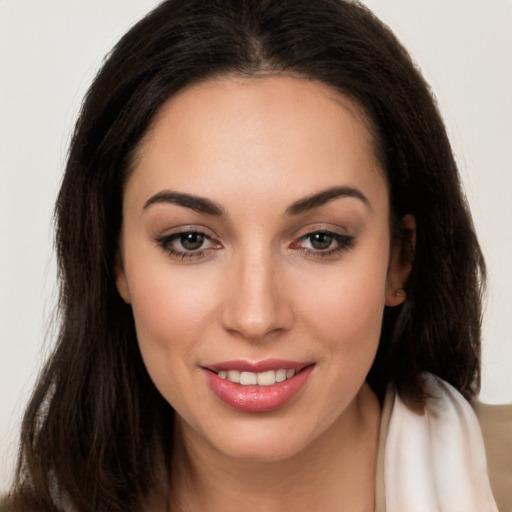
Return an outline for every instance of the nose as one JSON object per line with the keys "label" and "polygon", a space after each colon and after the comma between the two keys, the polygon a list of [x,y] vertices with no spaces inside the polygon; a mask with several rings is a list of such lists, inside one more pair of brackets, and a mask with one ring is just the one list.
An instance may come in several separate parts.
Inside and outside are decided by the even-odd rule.
{"label": "nose", "polygon": [[282,274],[276,266],[272,256],[263,254],[261,250],[258,255],[253,252],[249,255],[240,257],[233,261],[229,276],[222,317],[223,327],[233,334],[250,341],[259,341],[267,339],[290,329],[293,321],[293,308],[287,297]]}

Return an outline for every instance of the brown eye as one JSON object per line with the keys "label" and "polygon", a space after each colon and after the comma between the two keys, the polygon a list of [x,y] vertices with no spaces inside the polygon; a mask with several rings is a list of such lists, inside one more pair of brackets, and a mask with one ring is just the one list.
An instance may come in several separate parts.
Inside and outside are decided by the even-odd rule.
{"label": "brown eye", "polygon": [[155,239],[159,246],[171,256],[180,260],[189,259],[203,259],[209,255],[214,250],[220,249],[222,245],[215,241],[208,235],[199,231],[183,231],[181,232],[163,236]]}
{"label": "brown eye", "polygon": [[332,234],[321,232],[317,232],[310,235],[309,236],[311,247],[316,250],[325,250],[330,248],[333,242],[334,238]]}
{"label": "brown eye", "polygon": [[329,257],[334,258],[339,254],[350,249],[354,246],[355,238],[354,236],[347,235],[329,231],[323,231],[319,230],[308,233],[292,243],[290,246],[291,249],[299,249],[306,257]]}
{"label": "brown eye", "polygon": [[203,245],[206,238],[204,234],[193,232],[188,233],[180,234],[179,241],[183,248],[190,251],[199,250]]}

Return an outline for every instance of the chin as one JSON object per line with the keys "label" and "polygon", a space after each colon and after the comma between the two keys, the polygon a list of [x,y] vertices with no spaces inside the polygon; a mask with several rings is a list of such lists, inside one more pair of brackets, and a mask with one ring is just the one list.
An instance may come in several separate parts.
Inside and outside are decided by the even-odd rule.
{"label": "chin", "polygon": [[217,449],[222,452],[231,459],[256,463],[276,463],[289,459],[298,454],[307,448],[311,442],[309,436],[297,432],[290,435],[289,431],[282,430],[279,431],[259,433],[258,435],[240,433],[240,436],[231,436],[227,439],[218,440]]}
{"label": "chin", "polygon": [[229,421],[215,422],[210,423],[206,429],[201,429],[197,434],[202,438],[216,451],[234,460],[249,461],[256,463],[274,463],[286,460],[291,458],[307,449],[324,431],[329,430],[329,426],[332,421],[316,422],[311,415],[302,414],[298,415],[279,414],[274,413],[258,413],[243,417],[235,418],[231,417]]}

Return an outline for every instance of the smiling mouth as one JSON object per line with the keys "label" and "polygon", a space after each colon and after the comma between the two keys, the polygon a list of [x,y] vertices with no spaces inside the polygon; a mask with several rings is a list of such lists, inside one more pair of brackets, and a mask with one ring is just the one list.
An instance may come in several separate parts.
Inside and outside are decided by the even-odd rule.
{"label": "smiling mouth", "polygon": [[295,369],[283,369],[265,371],[256,373],[252,372],[235,370],[227,370],[229,371],[222,370],[217,373],[218,377],[234,383],[246,386],[252,385],[269,386],[282,382],[293,377],[296,373]]}
{"label": "smiling mouth", "polygon": [[281,408],[293,399],[305,386],[316,365],[312,363],[302,363],[280,360],[268,360],[256,363],[244,361],[230,361],[207,367],[203,367],[203,372],[212,391],[222,402],[232,408],[245,412],[267,412]]}

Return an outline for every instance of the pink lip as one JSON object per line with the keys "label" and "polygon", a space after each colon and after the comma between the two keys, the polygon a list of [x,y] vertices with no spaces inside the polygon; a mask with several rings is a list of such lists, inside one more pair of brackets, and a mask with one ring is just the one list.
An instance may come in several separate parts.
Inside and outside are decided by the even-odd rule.
{"label": "pink lip", "polygon": [[[236,410],[247,412],[268,412],[284,406],[303,389],[314,368],[314,364],[279,360],[267,360],[257,363],[253,363],[246,361],[230,361],[204,367],[203,371],[209,385],[213,392],[223,403]],[[220,377],[214,372],[232,370],[261,372],[280,368],[293,369],[297,372],[295,376],[284,381],[270,386],[248,385],[241,385]]]}
{"label": "pink lip", "polygon": [[297,373],[304,368],[312,364],[311,362],[301,362],[278,359],[268,359],[256,362],[244,360],[236,360],[226,361],[218,363],[205,365],[204,368],[215,372],[233,370],[244,371],[256,373],[280,369],[294,369]]}

